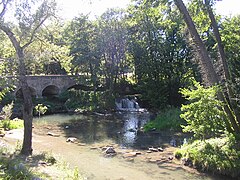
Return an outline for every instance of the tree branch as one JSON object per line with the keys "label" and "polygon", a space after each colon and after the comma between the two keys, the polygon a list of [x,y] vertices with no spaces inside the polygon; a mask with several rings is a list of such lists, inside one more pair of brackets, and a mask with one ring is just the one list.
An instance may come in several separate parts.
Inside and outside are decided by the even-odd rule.
{"label": "tree branch", "polygon": [[12,0],[1,0],[0,5],[4,6],[3,7],[2,10],[0,14],[0,19],[2,19],[6,11],[7,7],[7,6],[10,2]]}
{"label": "tree branch", "polygon": [[33,42],[35,35],[37,31],[47,19],[49,16],[47,15],[40,21],[39,25],[38,23],[37,25],[33,30],[31,34],[30,39],[25,45],[23,45],[22,49],[23,47],[23,49],[27,47]]}
{"label": "tree branch", "polygon": [[21,48],[20,44],[14,35],[14,34],[9,27],[8,27],[2,23],[0,23],[0,28],[9,38],[13,45],[15,49],[17,49]]}

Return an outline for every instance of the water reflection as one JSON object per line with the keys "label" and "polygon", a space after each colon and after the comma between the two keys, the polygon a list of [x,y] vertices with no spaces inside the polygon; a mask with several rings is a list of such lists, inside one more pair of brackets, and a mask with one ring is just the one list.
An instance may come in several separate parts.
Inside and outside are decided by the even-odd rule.
{"label": "water reflection", "polygon": [[149,113],[135,113],[131,112],[133,113],[127,113],[121,114],[124,121],[124,124],[122,129],[123,133],[122,139],[121,137],[120,140],[120,144],[123,146],[129,147],[133,147],[137,139],[137,132],[142,129],[145,124],[149,121]]}

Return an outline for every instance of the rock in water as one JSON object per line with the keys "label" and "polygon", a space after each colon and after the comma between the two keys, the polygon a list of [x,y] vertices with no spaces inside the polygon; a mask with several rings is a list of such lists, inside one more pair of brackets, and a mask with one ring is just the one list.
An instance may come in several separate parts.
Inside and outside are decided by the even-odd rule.
{"label": "rock in water", "polygon": [[105,152],[107,154],[116,154],[116,152],[113,147],[108,147]]}
{"label": "rock in water", "polygon": [[50,132],[48,132],[47,135],[55,137],[59,137],[60,135]]}
{"label": "rock in water", "polygon": [[73,143],[77,141],[77,138],[73,137],[68,137],[70,138],[67,138],[66,142],[70,142]]}
{"label": "rock in water", "polygon": [[156,152],[158,152],[158,150],[159,149],[155,148],[151,147],[153,148],[149,148],[149,151]]}

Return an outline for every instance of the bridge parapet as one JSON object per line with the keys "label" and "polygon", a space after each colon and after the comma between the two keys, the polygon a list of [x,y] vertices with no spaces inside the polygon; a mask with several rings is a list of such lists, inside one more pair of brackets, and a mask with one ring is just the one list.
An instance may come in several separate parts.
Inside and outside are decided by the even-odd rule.
{"label": "bridge parapet", "polygon": [[[47,94],[52,95],[57,95],[60,93],[65,91],[72,86],[80,84],[87,85],[89,84],[88,78],[85,77],[87,76],[82,75],[78,76],[68,75],[31,75],[27,76],[27,82],[29,87],[30,87],[32,94],[38,98],[41,98],[42,96]],[[8,84],[12,84],[16,86],[16,87],[14,94],[16,96],[20,88],[20,85],[17,77],[12,76],[8,76],[10,77],[7,77],[8,81]]]}

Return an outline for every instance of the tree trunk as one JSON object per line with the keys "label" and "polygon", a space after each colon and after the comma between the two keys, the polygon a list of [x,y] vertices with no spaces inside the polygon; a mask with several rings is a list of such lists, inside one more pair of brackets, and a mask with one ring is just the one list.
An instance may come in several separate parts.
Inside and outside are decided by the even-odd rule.
{"label": "tree trunk", "polygon": [[21,48],[17,50],[17,54],[19,62],[19,79],[22,91],[24,103],[23,104],[23,108],[22,113],[23,111],[24,127],[24,135],[23,144],[21,152],[21,154],[27,155],[31,155],[32,153],[32,124],[33,116],[32,111],[33,113],[33,107],[31,93],[27,83],[26,75],[26,71],[25,67],[23,49]]}
{"label": "tree trunk", "polygon": [[196,50],[197,50],[200,57],[199,61],[201,70],[204,72],[205,82],[206,80],[207,85],[216,85],[220,82],[219,81],[218,77],[215,71],[212,63],[206,48],[197,31],[194,24],[192,19],[187,10],[182,0],[174,0],[176,5],[181,13],[183,14],[183,17],[188,27],[190,33],[193,39],[193,41],[197,47]]}
{"label": "tree trunk", "polygon": [[240,115],[237,103],[234,99],[234,93],[232,88],[230,84],[231,78],[227,62],[227,60],[226,56],[219,31],[217,23],[211,7],[209,3],[209,0],[205,0],[205,3],[208,14],[211,21],[211,25],[213,29],[213,32],[217,42],[219,54],[220,54],[220,59],[223,67],[224,77],[226,82],[226,86],[228,95],[229,102],[235,114],[239,125],[240,125]]}
{"label": "tree trunk", "polygon": [[[187,9],[184,4],[182,0],[174,0],[175,3],[179,10],[182,14],[185,22],[186,22],[187,26],[195,44],[197,46],[197,50],[200,58],[199,61],[200,67],[202,71],[202,76],[203,74],[206,79],[204,80],[208,83],[206,84],[211,86],[219,84],[219,79],[216,72],[215,71],[207,50],[196,29],[193,21],[190,15],[189,14]],[[226,113],[227,113],[231,123],[233,130],[238,133],[240,132],[240,128],[236,121],[236,119],[222,91],[218,93],[218,98],[225,103],[224,108],[224,109]]]}
{"label": "tree trunk", "polygon": [[18,66],[19,72],[19,78],[20,86],[22,90],[23,98],[24,102],[23,103],[23,110],[24,130],[24,138],[21,153],[25,155],[31,155],[32,153],[32,126],[33,114],[32,116],[33,108],[32,99],[30,90],[27,83],[26,75],[26,71],[24,59],[24,48],[21,47],[13,32],[6,26],[2,23],[0,23],[0,28],[9,38],[17,54],[17,56],[19,63],[19,68]]}

